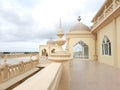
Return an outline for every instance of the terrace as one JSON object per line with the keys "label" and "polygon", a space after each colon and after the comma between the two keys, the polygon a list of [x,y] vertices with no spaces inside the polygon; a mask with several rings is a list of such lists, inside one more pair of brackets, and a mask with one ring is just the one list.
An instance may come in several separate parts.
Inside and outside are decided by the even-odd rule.
{"label": "terrace", "polygon": [[[17,90],[59,90],[100,90],[120,90],[120,77],[119,79],[120,73],[120,69],[104,64],[102,64],[96,61],[78,60],[80,59],[70,61],[70,63],[65,65],[68,65],[70,68],[70,72],[66,69],[63,62],[67,62],[66,61],[60,62],[54,62],[50,61],[44,57],[43,57],[39,60],[30,60],[26,62],[22,62],[18,64],[13,65],[9,65],[5,64],[1,65],[0,70],[0,90],[12,90],[10,89]],[[64,71],[67,72],[68,72],[69,76],[70,77],[64,78],[65,74]],[[43,67],[44,64],[45,66],[46,67],[41,70],[40,71],[40,67]],[[62,81],[62,80],[66,83],[61,83]],[[68,82],[65,81],[68,79]],[[61,88],[62,86],[62,89]]]}

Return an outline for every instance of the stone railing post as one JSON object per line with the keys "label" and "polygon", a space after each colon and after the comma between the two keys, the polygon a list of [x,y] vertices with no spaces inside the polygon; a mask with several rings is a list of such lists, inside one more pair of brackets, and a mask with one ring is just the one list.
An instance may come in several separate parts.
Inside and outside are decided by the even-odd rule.
{"label": "stone railing post", "polygon": [[24,62],[22,61],[20,62],[19,63],[20,68],[19,66],[20,70],[19,69],[20,73],[23,73],[24,71]]}
{"label": "stone railing post", "polygon": [[3,63],[5,64],[1,65],[2,71],[2,80],[4,81],[8,79],[9,77],[8,78],[9,72],[9,67],[7,63]]}
{"label": "stone railing post", "polygon": [[2,81],[2,69],[0,64],[0,84]]}

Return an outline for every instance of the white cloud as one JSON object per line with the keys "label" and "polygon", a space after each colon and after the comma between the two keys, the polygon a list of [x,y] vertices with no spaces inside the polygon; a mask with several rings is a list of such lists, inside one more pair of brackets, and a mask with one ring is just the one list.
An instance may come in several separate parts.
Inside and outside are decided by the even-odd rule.
{"label": "white cloud", "polygon": [[33,18],[39,23],[40,27],[47,27],[51,29],[54,29],[54,26],[57,22],[58,23],[60,17],[61,17],[63,21],[69,21],[73,19],[76,15],[75,14],[76,11],[80,11],[84,9],[81,8],[84,8],[84,4],[85,0],[43,0],[43,1],[37,4],[33,10]]}
{"label": "white cloud", "polygon": [[[39,44],[44,44],[41,42],[44,42],[51,37],[55,39],[56,35],[59,25],[59,20],[61,16],[62,20],[62,25],[65,32],[69,31],[71,25],[75,23],[77,18],[77,16],[81,15],[82,19],[81,23],[82,22],[87,25],[90,26],[92,25],[91,22],[92,17],[94,16],[98,9],[102,4],[105,0],[90,0],[92,1],[84,0],[28,0],[30,1],[22,0],[0,0],[0,51],[2,50],[6,50],[6,47],[9,47],[9,50],[20,50],[19,48],[17,49],[18,45],[20,45],[20,47],[23,47],[29,50],[31,50],[24,46],[23,42],[26,44],[25,42],[27,42],[31,48]],[[17,48],[15,49],[11,49],[12,45],[15,45],[13,46]],[[12,44],[10,43],[15,43],[13,44]],[[34,41],[34,46],[33,44]]]}

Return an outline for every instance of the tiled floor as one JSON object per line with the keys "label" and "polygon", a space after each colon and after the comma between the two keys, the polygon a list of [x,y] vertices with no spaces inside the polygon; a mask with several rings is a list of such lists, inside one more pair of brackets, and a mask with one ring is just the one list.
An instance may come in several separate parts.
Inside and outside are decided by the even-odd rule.
{"label": "tiled floor", "polygon": [[111,66],[109,66],[105,64],[101,64],[96,61],[84,61],[76,60],[72,62],[71,67],[71,90],[120,90],[120,69],[115,68]]}

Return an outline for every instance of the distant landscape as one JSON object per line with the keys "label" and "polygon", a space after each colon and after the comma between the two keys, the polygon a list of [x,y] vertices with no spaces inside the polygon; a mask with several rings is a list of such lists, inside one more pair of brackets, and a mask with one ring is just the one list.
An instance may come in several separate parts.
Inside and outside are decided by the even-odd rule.
{"label": "distant landscape", "polygon": [[0,52],[0,58],[15,58],[28,56],[33,56],[38,54],[38,52]]}

